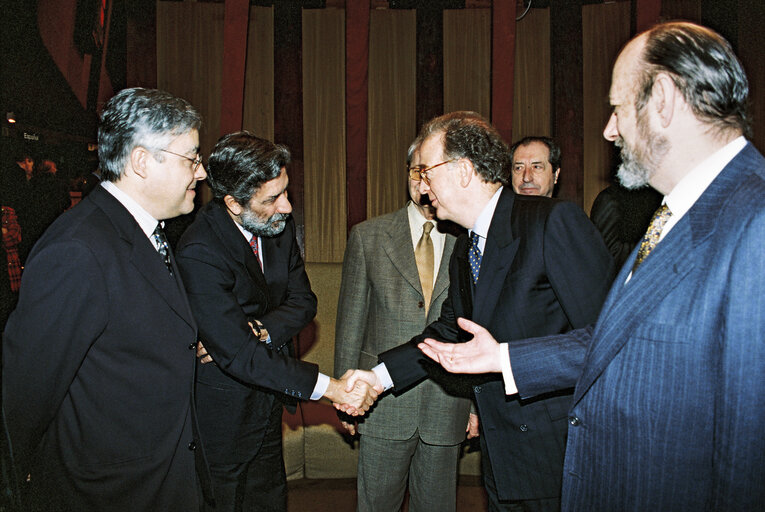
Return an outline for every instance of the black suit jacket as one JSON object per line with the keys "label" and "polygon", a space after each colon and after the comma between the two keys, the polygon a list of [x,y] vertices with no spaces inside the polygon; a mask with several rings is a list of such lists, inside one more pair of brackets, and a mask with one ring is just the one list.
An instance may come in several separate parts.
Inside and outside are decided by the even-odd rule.
{"label": "black suit jacket", "polygon": [[[309,283],[296,241],[294,221],[290,218],[283,232],[274,238],[262,238],[265,269],[261,268],[249,245],[224,206],[212,201],[199,212],[194,222],[182,236],[177,249],[177,261],[186,285],[192,310],[199,326],[200,338],[216,363],[200,365],[198,369],[197,396],[200,427],[210,458],[220,463],[236,463],[249,459],[261,444],[275,396],[272,390],[291,397],[308,399],[317,383],[318,366],[286,355],[282,348],[315,317],[317,302]],[[249,317],[260,320],[271,335],[274,351],[256,339],[247,323]]]}
{"label": "black suit jacket", "polygon": [[[160,255],[128,211],[109,192],[98,186],[86,199],[54,222],[32,251],[23,278],[19,304],[8,323],[4,337],[3,372],[3,402],[20,480],[31,472],[29,487],[32,510],[195,510],[199,504],[194,456],[202,454],[201,445],[194,435],[192,395],[197,330],[180,280],[170,275]],[[209,484],[205,470],[202,483]]]}
{"label": "black suit jacket", "polygon": [[[439,319],[411,341],[381,355],[397,389],[404,388],[425,377],[425,366],[432,364],[416,349],[416,344],[426,337],[452,342],[466,341],[469,335],[456,326],[457,317],[469,318],[485,327],[500,341],[509,341],[547,334],[559,333],[587,325],[595,320],[614,276],[611,258],[599,234],[580,208],[573,204],[549,198],[518,196],[506,187],[501,194],[490,225],[475,291],[470,276],[467,254],[470,243],[466,234],[458,238],[450,264],[450,289]],[[523,402],[516,396],[506,397],[501,377],[486,377],[485,381],[473,387],[484,439],[497,487],[499,498],[505,500],[539,499],[559,496],[565,447],[566,421],[572,391]]]}

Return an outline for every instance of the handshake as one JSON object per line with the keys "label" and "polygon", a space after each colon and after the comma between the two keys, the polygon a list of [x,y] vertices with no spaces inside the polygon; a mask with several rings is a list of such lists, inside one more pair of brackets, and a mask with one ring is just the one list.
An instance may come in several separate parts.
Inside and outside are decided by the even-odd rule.
{"label": "handshake", "polygon": [[338,410],[352,416],[364,415],[367,410],[373,405],[379,394],[383,392],[383,387],[375,373],[369,370],[349,370],[339,379],[330,378],[330,382],[324,396],[333,402],[334,407]]}

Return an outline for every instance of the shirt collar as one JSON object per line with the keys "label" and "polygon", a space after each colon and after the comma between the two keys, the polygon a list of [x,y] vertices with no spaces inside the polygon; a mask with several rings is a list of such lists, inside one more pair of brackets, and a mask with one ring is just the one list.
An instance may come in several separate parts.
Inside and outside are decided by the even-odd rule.
{"label": "shirt collar", "polygon": [[164,222],[160,222],[150,214],[142,207],[129,195],[121,189],[115,183],[108,181],[102,181],[99,185],[116,198],[128,211],[134,218],[146,236],[150,238],[156,228],[158,223],[164,228]]}
{"label": "shirt collar", "polygon": [[745,146],[747,142],[744,136],[740,136],[729,143],[708,157],[684,177],[680,181],[664,199],[671,212],[674,219],[679,220],[693,205],[725,167]]}

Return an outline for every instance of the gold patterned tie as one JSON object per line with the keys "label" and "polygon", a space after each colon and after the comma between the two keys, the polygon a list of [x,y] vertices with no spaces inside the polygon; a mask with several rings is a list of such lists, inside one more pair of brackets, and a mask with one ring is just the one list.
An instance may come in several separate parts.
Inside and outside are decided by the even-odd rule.
{"label": "gold patterned tie", "polygon": [[430,234],[433,228],[433,223],[429,222],[424,222],[422,235],[415,249],[415,257],[424,298],[426,316],[429,309],[433,288],[434,266],[434,249],[432,240]]}
{"label": "gold patterned tie", "polygon": [[654,214],[646,233],[643,238],[635,261],[633,265],[632,272],[634,272],[656,246],[658,243],[662,230],[672,214],[667,205],[663,204]]}

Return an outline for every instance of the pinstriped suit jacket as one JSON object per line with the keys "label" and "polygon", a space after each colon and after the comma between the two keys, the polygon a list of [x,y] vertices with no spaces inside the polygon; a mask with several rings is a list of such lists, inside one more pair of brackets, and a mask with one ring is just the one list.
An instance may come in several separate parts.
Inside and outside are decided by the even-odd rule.
{"label": "pinstriped suit jacket", "polygon": [[[427,317],[425,313],[421,286],[415,260],[407,211],[405,207],[392,213],[363,222],[352,229],[344,257],[343,274],[336,326],[335,373],[340,376],[349,368],[370,368],[376,365],[379,354],[422,332],[426,325],[437,318],[448,289],[448,264],[455,242],[455,236],[447,235]],[[426,381],[398,396],[386,393],[358,427],[363,434],[386,439],[407,440],[418,430],[422,439],[429,444],[454,445],[464,440],[469,408],[469,400],[448,395],[436,382]]]}
{"label": "pinstriped suit jacket", "polygon": [[[571,410],[563,489],[563,511],[632,511],[653,510],[692,511],[762,510],[765,505],[765,236],[765,158],[749,143],[728,165],[625,284],[636,250],[617,278],[595,326],[554,339],[542,338],[509,345],[515,381],[525,397],[578,381]],[[567,362],[577,358],[584,361],[579,373]],[[544,347],[552,340],[559,346],[555,353]]]}

